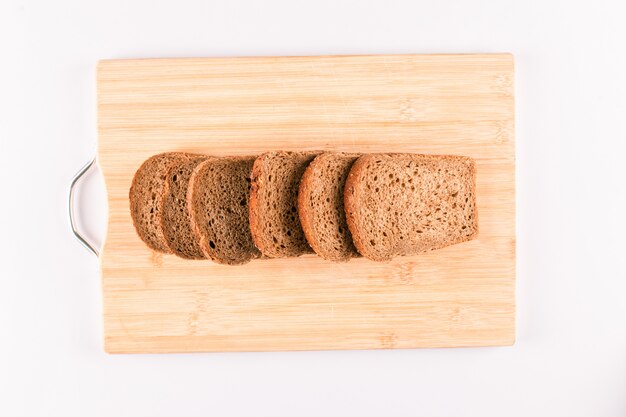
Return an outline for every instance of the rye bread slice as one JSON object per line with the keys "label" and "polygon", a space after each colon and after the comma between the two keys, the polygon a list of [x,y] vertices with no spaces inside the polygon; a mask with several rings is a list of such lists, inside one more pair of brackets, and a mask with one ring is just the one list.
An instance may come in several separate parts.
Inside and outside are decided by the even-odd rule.
{"label": "rye bread slice", "polygon": [[298,201],[298,211],[301,224],[308,242],[315,252],[320,256],[325,259],[337,262],[344,262],[359,255],[354,245],[347,225],[344,207],[344,185],[350,169],[360,154],[328,152],[317,156],[306,169],[299,186]]}
{"label": "rye bread slice", "polygon": [[168,172],[175,166],[186,162],[199,155],[177,152],[169,152],[152,156],[143,163],[134,175],[129,193],[130,212],[134,226],[139,236],[151,249],[165,253],[171,253],[163,232],[162,222],[163,204],[168,185],[167,178]]}
{"label": "rye bread slice", "polygon": [[204,259],[206,258],[200,246],[198,237],[192,228],[190,214],[187,205],[187,192],[191,175],[197,165],[198,165],[209,158],[206,156],[197,155],[180,164],[175,164],[168,173],[166,190],[163,202],[163,207],[161,219],[163,232],[166,244],[170,251],[181,258],[190,259]]}
{"label": "rye bread slice", "polygon": [[313,252],[307,241],[301,226],[297,210],[297,197],[300,180],[306,168],[320,152],[295,152],[280,151],[265,153],[259,156],[254,163],[251,177],[252,183],[250,201],[250,224],[253,241],[265,256],[273,258],[294,257]]}
{"label": "rye bread slice", "polygon": [[397,256],[417,254],[473,239],[478,234],[478,224],[475,195],[475,162],[470,158],[461,156],[402,154],[369,154],[361,157],[354,163],[346,181],[344,199],[348,225],[356,248],[364,256],[375,261],[385,261]]}
{"label": "rye bread slice", "polygon": [[252,167],[255,160],[254,156],[209,159],[198,165],[193,172],[188,189],[187,198],[192,227],[199,239],[199,245],[204,255],[217,263],[234,265],[247,263],[252,259],[260,257],[260,252],[254,245],[250,231],[249,214],[250,178]]}

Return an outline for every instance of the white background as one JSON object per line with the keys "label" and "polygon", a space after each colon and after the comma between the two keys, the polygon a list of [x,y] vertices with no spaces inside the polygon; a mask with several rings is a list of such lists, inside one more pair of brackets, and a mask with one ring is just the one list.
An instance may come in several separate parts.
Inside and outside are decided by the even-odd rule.
{"label": "white background", "polygon": [[[307,4],[289,0],[249,2],[233,1],[27,1],[1,0],[0,5],[0,397],[0,416],[190,416],[223,415],[286,416],[353,415],[500,416],[626,416],[626,168],[624,162],[626,134],[626,27],[621,2],[469,1],[312,1]],[[72,176],[96,151],[95,62],[102,58],[391,53],[428,53],[435,52],[513,52],[516,58],[517,121],[518,319],[517,343],[514,347],[465,349],[166,355],[106,355],[102,346],[100,285],[97,260],[77,243],[69,231],[66,210],[67,187]],[[93,174],[81,189],[84,226],[98,241],[104,233],[105,205],[101,178]]]}

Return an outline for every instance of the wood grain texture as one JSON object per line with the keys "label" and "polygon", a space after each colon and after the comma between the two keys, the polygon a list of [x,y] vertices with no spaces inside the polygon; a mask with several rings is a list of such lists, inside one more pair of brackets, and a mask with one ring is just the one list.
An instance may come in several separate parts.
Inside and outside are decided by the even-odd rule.
{"label": "wood grain texture", "polygon": [[[109,209],[108,235],[101,255],[105,342],[105,350],[112,353],[395,348],[511,345],[515,337],[515,222],[513,57],[507,54],[479,55],[409,55],[125,60],[101,61],[98,67],[98,160],[106,181]],[[479,239],[426,254],[380,263],[356,258],[345,264],[335,264],[310,254],[301,258],[257,260],[242,266],[225,266],[206,261],[190,261],[150,251],[140,240],[133,229],[129,211],[128,190],[136,169],[151,155],[166,151],[198,152],[214,155],[248,155],[270,150],[321,150],[353,152],[410,152],[467,155],[477,159],[477,198],[480,227]]]}

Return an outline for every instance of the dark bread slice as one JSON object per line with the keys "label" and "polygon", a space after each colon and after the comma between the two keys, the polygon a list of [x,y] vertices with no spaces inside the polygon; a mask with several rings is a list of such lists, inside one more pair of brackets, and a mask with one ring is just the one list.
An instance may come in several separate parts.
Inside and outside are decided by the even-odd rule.
{"label": "dark bread slice", "polygon": [[192,227],[199,239],[199,245],[205,256],[218,263],[234,265],[247,263],[252,259],[260,257],[260,252],[254,245],[250,231],[249,214],[250,177],[253,164],[255,160],[254,155],[245,157],[231,157],[208,159],[197,166],[191,176],[187,197]]}
{"label": "dark bread slice", "polygon": [[199,155],[177,152],[169,152],[152,156],[143,163],[135,174],[132,183],[129,193],[130,212],[134,226],[139,236],[151,249],[165,253],[170,253],[163,231],[161,218],[163,211],[163,201],[168,187],[167,176],[172,167],[186,162]]}
{"label": "dark bread slice", "polygon": [[279,151],[265,153],[259,156],[254,163],[251,177],[252,183],[250,201],[250,225],[254,243],[264,255],[272,258],[289,257],[294,257],[313,252],[307,241],[301,226],[297,210],[297,197],[300,180],[306,168],[320,152],[295,152]]}
{"label": "dark bread slice", "polygon": [[402,154],[369,154],[361,157],[354,163],[346,181],[344,199],[348,225],[356,248],[364,256],[372,260],[385,261],[397,256],[416,254],[473,239],[478,234],[478,224],[475,195],[475,162],[470,158],[461,156]]}
{"label": "dark bread slice", "polygon": [[161,219],[163,232],[166,244],[170,251],[181,258],[190,259],[204,259],[206,258],[200,246],[198,237],[192,228],[190,215],[187,205],[187,192],[190,178],[196,166],[209,158],[206,156],[197,155],[180,164],[175,164],[168,173],[166,190],[163,202],[163,207]]}
{"label": "dark bread slice", "polygon": [[325,259],[338,262],[344,262],[359,255],[354,245],[347,225],[344,207],[344,188],[345,182],[352,165],[361,154],[356,154],[329,152],[317,156],[306,169],[299,186],[298,201],[298,211],[301,224],[308,242],[317,254]]}

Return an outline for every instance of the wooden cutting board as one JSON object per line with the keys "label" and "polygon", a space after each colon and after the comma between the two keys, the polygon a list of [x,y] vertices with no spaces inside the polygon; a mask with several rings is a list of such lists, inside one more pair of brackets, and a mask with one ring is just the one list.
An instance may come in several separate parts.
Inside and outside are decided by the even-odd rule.
{"label": "wooden cutting board", "polygon": [[[100,61],[98,68],[98,160],[106,181],[109,209],[108,233],[101,257],[105,343],[107,353],[400,348],[511,345],[515,339],[514,58],[508,54],[476,55],[405,55],[122,60]],[[411,152],[467,155],[477,159],[477,194],[480,230],[479,239],[422,255],[381,263],[358,259],[338,265],[310,255],[295,259],[258,260],[243,266],[221,266],[208,261],[188,261],[150,251],[134,232],[129,211],[128,192],[134,172],[147,157],[165,151],[183,151],[222,155],[243,155],[278,150],[328,150],[368,152]]]}

